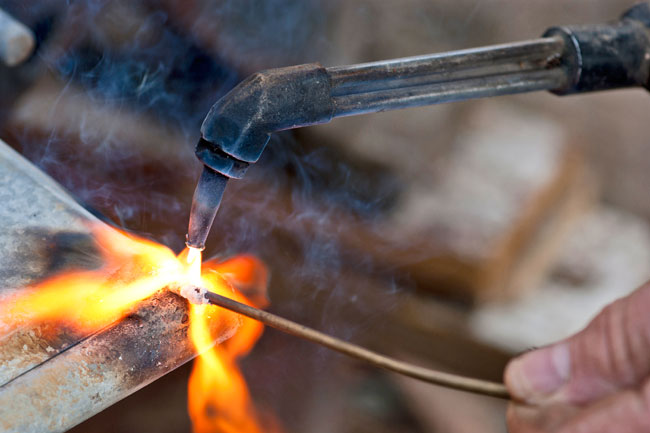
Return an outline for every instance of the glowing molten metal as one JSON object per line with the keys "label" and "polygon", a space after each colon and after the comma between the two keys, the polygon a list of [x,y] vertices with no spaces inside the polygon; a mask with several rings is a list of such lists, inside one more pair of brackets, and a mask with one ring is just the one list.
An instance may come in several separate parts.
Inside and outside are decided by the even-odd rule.
{"label": "glowing molten metal", "polygon": [[[54,322],[87,333],[95,332],[123,317],[135,309],[137,303],[159,291],[171,288],[178,291],[206,289],[261,308],[266,304],[267,270],[260,261],[250,256],[240,256],[221,263],[214,261],[201,262],[201,252],[185,250],[178,256],[162,245],[103,226],[92,227],[104,263],[99,269],[67,272],[50,278],[32,287],[23,289],[20,294],[0,305],[0,312],[3,318],[11,318],[11,325],[16,326],[32,323]],[[265,419],[265,428],[261,428],[261,420],[250,398],[245,381],[237,366],[237,360],[249,352],[263,332],[263,324],[214,306],[191,304],[189,335],[199,355],[189,381],[189,410],[195,433],[252,433],[275,430],[274,421]]]}

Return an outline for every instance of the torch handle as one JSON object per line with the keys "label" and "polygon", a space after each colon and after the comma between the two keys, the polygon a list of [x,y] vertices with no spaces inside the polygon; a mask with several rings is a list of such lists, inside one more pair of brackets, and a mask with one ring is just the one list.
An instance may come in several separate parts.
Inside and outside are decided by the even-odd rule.
{"label": "torch handle", "polygon": [[566,71],[568,78],[565,87],[553,89],[555,93],[563,95],[632,87],[648,87],[650,67],[650,2],[644,2],[636,5],[623,14],[620,20],[610,23],[591,25],[552,27],[545,33],[545,37],[559,37],[563,39],[565,48],[561,57],[562,66]]}
{"label": "torch handle", "polygon": [[330,81],[334,112],[333,117],[347,116],[419,106],[430,105],[485,97],[564,88],[568,79],[567,72],[557,60],[565,50],[562,37],[548,37],[534,40],[435,54],[352,65],[326,68]]}

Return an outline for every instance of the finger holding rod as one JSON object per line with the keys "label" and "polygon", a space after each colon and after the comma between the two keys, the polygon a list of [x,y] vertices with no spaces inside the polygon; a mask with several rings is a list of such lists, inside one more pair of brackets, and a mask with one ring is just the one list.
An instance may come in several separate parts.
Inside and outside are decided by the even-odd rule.
{"label": "finger holding rod", "polygon": [[22,63],[30,57],[34,49],[36,43],[34,34],[29,28],[14,18],[2,9],[0,9],[0,61],[10,67],[16,66]]}

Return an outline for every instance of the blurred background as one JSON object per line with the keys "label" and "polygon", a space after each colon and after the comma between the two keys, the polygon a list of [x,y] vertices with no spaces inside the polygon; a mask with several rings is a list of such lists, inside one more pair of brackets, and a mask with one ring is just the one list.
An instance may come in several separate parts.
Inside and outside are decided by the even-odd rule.
{"label": "blurred background", "polygon": [[[338,119],[329,124],[274,135],[264,155],[243,180],[230,183],[208,243],[207,257],[253,252],[271,267],[270,310],[315,328],[421,365],[499,382],[510,356],[564,337],[581,328],[604,304],[633,290],[650,277],[650,156],[650,96],[641,89],[561,98],[545,92]],[[69,190],[86,208],[113,224],[164,243],[176,251],[182,250],[192,194],[201,166],[192,153],[202,120],[213,103],[249,74],[261,69],[311,62],[334,66],[536,38],[550,26],[612,21],[635,2],[618,0],[213,0],[120,0],[38,1],[0,0],[0,7],[33,29],[37,40],[35,53],[22,66],[0,68],[0,137]],[[505,432],[504,402],[449,391],[385,373],[269,329],[242,366],[256,403],[277,416],[287,432]],[[187,366],[177,370],[75,428],[73,432],[178,432],[191,430],[186,411]]]}

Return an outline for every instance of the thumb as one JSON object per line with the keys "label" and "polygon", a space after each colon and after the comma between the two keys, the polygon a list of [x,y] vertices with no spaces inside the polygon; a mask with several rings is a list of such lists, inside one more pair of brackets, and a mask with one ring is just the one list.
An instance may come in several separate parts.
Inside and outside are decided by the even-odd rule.
{"label": "thumb", "polygon": [[524,354],[510,362],[505,371],[505,383],[515,399],[529,403],[536,404],[550,399],[562,401],[573,404],[582,404],[598,399],[618,389],[639,384],[650,372],[650,289],[650,283],[648,283],[627,297],[617,301],[607,307],[582,331],[566,340],[544,348]]}

